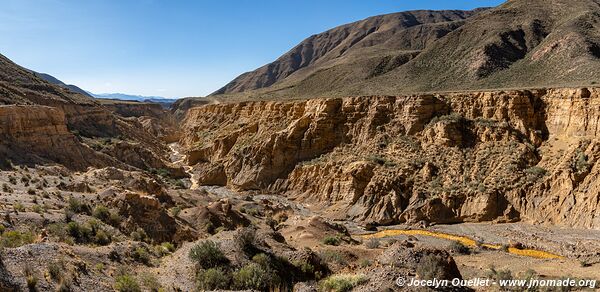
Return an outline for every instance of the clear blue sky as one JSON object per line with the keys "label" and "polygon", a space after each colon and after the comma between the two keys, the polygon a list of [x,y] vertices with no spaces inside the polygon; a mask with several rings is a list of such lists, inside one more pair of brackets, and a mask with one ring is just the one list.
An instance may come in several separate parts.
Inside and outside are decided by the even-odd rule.
{"label": "clear blue sky", "polygon": [[0,12],[0,53],[21,65],[40,72],[48,73],[60,79],[96,93],[115,92],[172,97],[199,96],[211,93],[241,73],[254,69],[273,60],[307,37],[339,25],[375,15],[415,9],[467,9],[486,6],[495,6],[504,1],[496,0],[431,0],[419,1],[397,0],[237,0],[191,1],[173,0],[3,0]]}

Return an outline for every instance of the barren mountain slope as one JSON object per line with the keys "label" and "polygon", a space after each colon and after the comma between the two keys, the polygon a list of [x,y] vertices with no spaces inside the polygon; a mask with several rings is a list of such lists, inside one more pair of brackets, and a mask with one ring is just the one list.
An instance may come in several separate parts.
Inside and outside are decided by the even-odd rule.
{"label": "barren mountain slope", "polygon": [[[407,22],[400,19],[415,16],[412,12],[373,17],[361,22],[346,25],[310,38],[276,61],[255,71],[244,74],[217,92],[216,98],[227,100],[299,98],[385,94],[392,95],[404,93],[491,89],[498,88],[524,88],[590,86],[600,81],[600,37],[598,24],[600,20],[600,6],[597,0],[511,0],[495,8],[473,12],[452,12],[455,17],[447,17],[448,12],[418,12],[422,17],[431,13],[440,17]],[[313,60],[313,55],[303,51],[317,40],[323,44],[340,43],[321,58]],[[358,30],[358,37],[342,39],[335,33],[347,29]],[[386,19],[385,25],[379,25],[379,19]],[[362,38],[367,31],[372,33]]]}
{"label": "barren mountain slope", "polygon": [[275,61],[254,71],[243,74],[216,92],[216,94],[238,92],[266,87],[285,79],[293,79],[298,81],[319,70],[341,64],[354,64],[358,62],[366,62],[373,63],[372,69],[381,63],[379,71],[371,72],[373,75],[382,73],[386,66],[396,66],[406,62],[421,50],[434,41],[460,26],[465,18],[472,16],[478,11],[418,11],[404,12],[372,17],[361,21],[340,26],[320,34],[311,36]]}

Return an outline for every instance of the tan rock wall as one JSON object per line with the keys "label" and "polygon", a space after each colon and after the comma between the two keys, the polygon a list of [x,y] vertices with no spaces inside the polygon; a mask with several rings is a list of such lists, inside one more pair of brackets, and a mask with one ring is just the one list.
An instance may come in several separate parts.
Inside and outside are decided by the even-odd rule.
{"label": "tan rock wall", "polygon": [[[596,183],[597,131],[600,106],[600,91],[596,89],[541,89],[505,91],[437,94],[399,97],[388,96],[358,97],[285,102],[250,102],[207,105],[190,109],[184,122],[182,142],[188,151],[188,160],[199,174],[201,184],[216,183],[244,190],[253,189],[268,190],[307,202],[334,217],[376,222],[384,224],[425,220],[439,222],[527,220],[600,229],[598,190]],[[582,151],[590,170],[574,172],[572,165]],[[585,142],[586,149],[575,150]]]}

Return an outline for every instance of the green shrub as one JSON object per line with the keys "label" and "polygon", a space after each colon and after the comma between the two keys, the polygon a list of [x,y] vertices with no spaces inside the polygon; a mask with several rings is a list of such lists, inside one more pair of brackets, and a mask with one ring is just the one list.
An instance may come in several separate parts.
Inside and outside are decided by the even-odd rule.
{"label": "green shrub", "polygon": [[13,192],[12,188],[5,183],[2,185],[2,189],[4,192],[11,193]]}
{"label": "green shrub", "polygon": [[99,245],[106,245],[110,244],[112,240],[110,236],[103,230],[98,230],[95,235],[94,242]]}
{"label": "green shrub", "polygon": [[470,254],[470,250],[469,247],[466,246],[459,242],[455,241],[449,245],[448,249],[453,252],[459,254]]}
{"label": "green shrub", "polygon": [[236,245],[242,250],[246,252],[251,252],[254,247],[256,243],[256,230],[252,228],[248,227],[246,227],[239,230],[238,231],[235,238]]}
{"label": "green shrub", "polygon": [[37,204],[36,204],[34,205],[33,205],[31,210],[36,213],[41,214],[44,212],[44,208],[41,206]]}
{"label": "green shrub", "polygon": [[130,275],[121,275],[116,278],[116,281],[114,286],[115,290],[119,291],[120,292],[140,292],[142,291],[139,284],[138,283],[135,278]]}
{"label": "green shrub", "polygon": [[338,237],[340,236],[325,236],[327,237],[323,238],[322,242],[327,245],[337,246],[340,245],[341,241],[342,240]]}
{"label": "green shrub", "polygon": [[261,291],[266,291],[274,283],[271,283],[271,274],[258,264],[256,263],[249,263],[238,271],[233,274],[234,286],[238,289],[253,289]]}
{"label": "green shrub", "polygon": [[24,270],[24,274],[26,278],[26,283],[29,290],[30,291],[37,291],[36,287],[38,282],[38,279],[34,272],[32,267],[28,265],[29,266],[26,266]]}
{"label": "green shrub", "polygon": [[319,253],[319,256],[324,262],[329,263],[335,263],[340,265],[344,265],[347,263],[345,258],[340,252],[333,250],[324,250]]}
{"label": "green shrub", "polygon": [[161,247],[165,250],[170,253],[174,252],[176,248],[172,243],[168,242],[163,242],[161,245]]}
{"label": "green shrub", "polygon": [[305,260],[300,260],[302,261],[296,261],[292,262],[293,265],[300,270],[303,274],[308,275],[314,275],[315,271],[315,266]]}
{"label": "green shrub", "polygon": [[104,222],[107,222],[110,218],[110,211],[106,206],[102,205],[99,205],[95,207],[92,213],[92,216]]}
{"label": "green shrub", "polygon": [[210,240],[206,240],[192,247],[189,253],[189,257],[199,266],[205,269],[216,268],[220,266],[228,264],[229,260],[225,256],[221,250],[219,244],[214,242]]}
{"label": "green shrub", "polygon": [[49,264],[48,265],[47,267],[48,273],[53,280],[57,281],[62,279],[62,272],[63,268],[57,262],[53,262]]}
{"label": "green shrub", "polygon": [[62,278],[59,283],[58,287],[56,288],[56,292],[71,292],[72,290],[72,282],[71,278]]}
{"label": "green shrub", "polygon": [[71,196],[69,199],[68,203],[67,210],[77,214],[84,213],[89,214],[90,212],[90,208],[87,204],[83,203],[78,199]]}
{"label": "green shrub", "polygon": [[144,264],[147,265],[150,263],[151,259],[150,255],[146,248],[142,247],[139,247],[135,249],[132,256],[135,260]]}
{"label": "green shrub", "polygon": [[439,256],[432,254],[427,254],[421,258],[417,267],[416,272],[421,279],[428,280],[439,279],[443,279],[445,272],[445,261]]}
{"label": "green shrub", "polygon": [[538,177],[543,177],[547,172],[544,168],[536,166],[534,166],[524,170],[525,173],[528,174]]}
{"label": "green shrub", "polygon": [[181,211],[182,210],[181,207],[177,206],[170,208],[171,214],[173,217],[177,217]]}
{"label": "green shrub", "polygon": [[149,240],[149,238],[144,229],[140,228],[139,228],[135,231],[131,232],[130,237],[135,241],[148,242]]}
{"label": "green shrub", "polygon": [[577,155],[572,163],[572,167],[579,173],[585,172],[589,170],[590,166],[590,164],[588,161],[588,157],[584,152],[579,149],[576,150]]}
{"label": "green shrub", "polygon": [[5,231],[0,238],[0,247],[13,248],[28,244],[33,243],[35,239],[35,235],[31,232],[9,231]]}
{"label": "green shrub", "polygon": [[85,225],[82,225],[77,222],[72,221],[68,223],[66,227],[69,234],[73,237],[76,242],[81,243],[88,243],[94,234],[92,230],[92,229]]}
{"label": "green shrub", "polygon": [[13,208],[15,212],[24,212],[25,210],[25,206],[22,204],[17,202],[13,204]]}
{"label": "green shrub", "polygon": [[358,275],[341,274],[337,275],[333,275],[319,282],[319,290],[326,292],[344,292],[352,290],[355,287],[365,282],[367,278],[363,275]]}
{"label": "green shrub", "polygon": [[157,278],[152,274],[148,272],[141,274],[141,281],[144,286],[150,291],[155,292],[161,291],[161,286]]}
{"label": "green shrub", "polygon": [[225,290],[229,289],[231,281],[231,275],[219,268],[211,268],[206,270],[201,270],[198,274],[196,280],[197,286],[200,291],[209,291],[222,289]]}

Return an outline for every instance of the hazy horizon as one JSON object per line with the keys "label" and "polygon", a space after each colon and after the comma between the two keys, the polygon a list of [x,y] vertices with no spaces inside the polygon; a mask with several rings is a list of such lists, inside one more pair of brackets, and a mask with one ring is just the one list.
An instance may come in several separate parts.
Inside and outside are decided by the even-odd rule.
{"label": "hazy horizon", "polygon": [[448,2],[439,0],[422,1],[418,3],[398,1],[367,2],[363,1],[304,1],[302,5],[271,0],[258,2],[246,1],[221,1],[217,3],[204,1],[161,1],[157,0],[127,1],[23,0],[7,0],[0,14],[0,30],[3,34],[0,53],[22,66],[40,72],[49,74],[69,84],[73,84],[93,93],[118,93],[149,96],[162,96],[171,98],[208,95],[240,74],[257,68],[272,61],[309,36],[343,24],[382,14],[419,9],[472,9],[478,7],[495,6],[504,1],[478,0]]}

